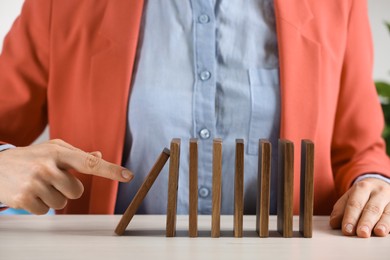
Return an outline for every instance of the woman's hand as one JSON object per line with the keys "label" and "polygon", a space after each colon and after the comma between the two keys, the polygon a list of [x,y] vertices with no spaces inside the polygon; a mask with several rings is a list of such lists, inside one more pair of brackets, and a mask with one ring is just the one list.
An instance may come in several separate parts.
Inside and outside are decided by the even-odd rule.
{"label": "woman's hand", "polygon": [[84,189],[82,182],[67,171],[72,169],[85,174],[91,174],[123,182],[128,182],[133,178],[133,174],[123,167],[104,161],[100,152],[87,153],[68,144],[61,140],[53,140],[42,144],[19,148],[15,148],[0,152],[0,201],[10,207],[24,209],[34,214],[44,214],[48,212],[49,208],[57,209],[61,209],[66,206],[68,199],[76,199],[82,196]]}
{"label": "woman's hand", "polygon": [[338,200],[334,206],[333,211],[330,217],[330,224],[333,229],[341,228],[344,235],[351,236],[355,235],[366,238],[371,236],[372,233],[378,236],[388,236],[390,229],[390,184],[389,184],[382,180],[374,178],[367,178],[356,183]]}

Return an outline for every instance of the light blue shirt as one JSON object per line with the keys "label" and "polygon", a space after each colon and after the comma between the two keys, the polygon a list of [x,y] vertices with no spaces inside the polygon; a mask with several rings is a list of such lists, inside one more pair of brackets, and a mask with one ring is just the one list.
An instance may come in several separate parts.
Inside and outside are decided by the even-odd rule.
{"label": "light blue shirt", "polygon": [[[170,0],[149,0],[145,5],[128,113],[128,125],[125,149],[125,166],[135,173],[135,179],[129,184],[120,184],[116,209],[116,213],[122,213],[126,208],[145,178],[162,149],[168,147],[172,138],[182,139],[178,200],[178,214],[188,214],[188,139],[195,137],[199,139],[199,213],[208,215],[211,211],[212,175],[212,140],[217,137],[223,139],[222,214],[233,214],[235,143],[236,138],[242,138],[246,141],[245,172],[245,213],[255,213],[258,163],[258,138],[270,139],[273,143],[273,161],[275,165],[280,115],[278,57],[275,29],[275,20],[272,0]],[[165,214],[167,203],[168,165],[161,173],[140,208],[139,213]],[[271,189],[271,212],[276,213],[275,189]],[[275,177],[270,185],[275,186]],[[275,167],[272,174],[276,176]]]}

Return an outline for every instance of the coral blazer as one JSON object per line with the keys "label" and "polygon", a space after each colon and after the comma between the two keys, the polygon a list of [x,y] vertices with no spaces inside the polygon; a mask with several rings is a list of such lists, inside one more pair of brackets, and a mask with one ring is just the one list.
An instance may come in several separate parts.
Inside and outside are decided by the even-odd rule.
{"label": "coral blazer", "polygon": [[[0,58],[0,141],[20,146],[29,145],[42,131],[48,122],[51,138],[60,138],[86,151],[100,150],[108,161],[121,164],[124,143],[129,93],[143,7],[143,0],[100,1],[76,0],[27,0],[18,19],[5,39],[3,51]],[[365,0],[275,0],[275,7],[279,48],[281,89],[281,125],[280,136],[295,142],[294,212],[298,210],[299,193],[300,141],[303,137],[312,139],[316,145],[315,166],[315,214],[329,214],[336,199],[350,187],[356,177],[364,173],[375,172],[390,177],[390,165],[381,134],[384,125],[382,112],[372,80],[372,45]],[[85,192],[80,199],[69,202],[63,213],[113,214],[115,207],[118,183],[107,179],[75,173],[85,186]],[[168,29],[160,33],[169,33]]]}

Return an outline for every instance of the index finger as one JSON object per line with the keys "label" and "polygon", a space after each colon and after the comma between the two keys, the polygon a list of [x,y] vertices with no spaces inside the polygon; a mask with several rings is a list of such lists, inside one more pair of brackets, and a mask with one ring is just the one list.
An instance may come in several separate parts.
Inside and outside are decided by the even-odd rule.
{"label": "index finger", "polygon": [[134,175],[130,171],[125,168],[115,164],[106,161],[101,158],[88,153],[84,152],[80,150],[74,150],[63,148],[64,149],[59,148],[58,153],[57,163],[59,167],[66,169],[73,169],[81,173],[93,175],[102,177],[114,180],[123,182],[127,182],[133,179]]}

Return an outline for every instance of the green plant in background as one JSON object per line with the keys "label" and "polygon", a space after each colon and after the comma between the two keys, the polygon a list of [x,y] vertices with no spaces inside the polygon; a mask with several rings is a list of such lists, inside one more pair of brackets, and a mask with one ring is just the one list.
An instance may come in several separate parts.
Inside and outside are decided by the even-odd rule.
{"label": "green plant in background", "polygon": [[[385,121],[385,128],[383,134],[383,136],[386,142],[386,146],[387,154],[390,155],[390,83],[382,81],[377,81],[376,83],[375,81],[376,88],[380,98],[382,107],[384,113]],[[390,34],[390,23],[386,22],[385,24],[387,27]]]}

